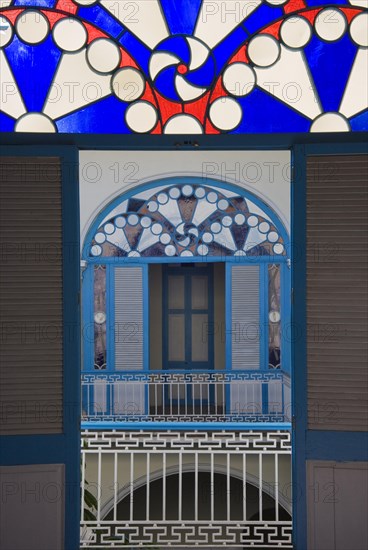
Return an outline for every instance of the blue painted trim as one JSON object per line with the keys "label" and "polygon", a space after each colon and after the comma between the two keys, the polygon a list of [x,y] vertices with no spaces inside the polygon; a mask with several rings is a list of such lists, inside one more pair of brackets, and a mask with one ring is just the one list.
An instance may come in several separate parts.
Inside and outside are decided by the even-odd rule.
{"label": "blue painted trim", "polygon": [[268,370],[268,347],[269,349],[268,340],[269,334],[268,311],[268,270],[269,264],[261,264],[259,267],[259,325],[260,323],[259,332],[259,355],[260,359],[259,370]]}
{"label": "blue painted trim", "polygon": [[111,265],[106,265],[106,315],[107,323],[106,327],[107,331],[106,338],[107,345],[106,346],[106,354],[107,372],[115,372],[115,332],[116,327],[115,312],[115,268]]}
{"label": "blue painted trim", "polygon": [[[242,187],[215,179],[204,177],[193,177],[176,177],[162,178],[129,190],[117,197],[98,214],[88,231],[83,246],[83,259],[90,261],[88,253],[94,236],[98,228],[111,211],[120,204],[138,193],[162,185],[182,185],[186,184],[214,186],[220,189],[225,189],[236,193],[245,198],[250,200],[265,212],[270,218],[284,240],[286,250],[289,251],[289,237],[285,227],[274,211],[268,205],[255,195]],[[212,258],[206,258],[206,261],[212,261]],[[124,258],[124,262],[132,259]],[[191,262],[196,261],[190,258]],[[167,259],[171,262],[170,258]]]}
{"label": "blue painted trim", "polygon": [[298,490],[293,490],[293,541],[295,548],[302,550],[307,548],[306,469],[306,442],[305,438],[307,417],[307,402],[306,345],[305,330],[301,327],[306,327],[306,184],[306,163],[305,150],[303,146],[297,146],[292,153],[293,173],[293,179],[291,187],[291,233],[293,237],[291,243],[292,264],[293,268],[292,272],[293,306],[291,313],[292,336],[292,409],[295,422],[293,432],[292,477],[294,485]]}
{"label": "blue painted trim", "polygon": [[146,264],[172,264],[176,263],[180,264],[191,263],[202,263],[205,265],[211,263],[220,263],[243,264],[252,265],[266,263],[286,263],[288,259],[287,256],[273,256],[252,256],[244,257],[234,256],[218,257],[214,256],[204,257],[199,256],[197,257],[131,257],[105,257],[89,258],[84,260],[91,264],[112,264],[116,265],[118,261],[120,266],[130,266]]}
{"label": "blue painted trim", "polygon": [[83,348],[84,366],[90,366],[86,369],[84,368],[81,370],[94,370],[94,321],[93,317],[94,313],[94,306],[93,302],[94,292],[94,265],[88,265],[83,274],[82,297],[82,314],[83,332],[82,334],[83,340],[82,344]]}
{"label": "blue painted trim", "polygon": [[[147,263],[142,266],[143,292],[143,362],[143,368],[145,371],[149,371],[150,361],[150,326],[149,322],[150,314],[149,287],[149,267]],[[145,386],[144,397],[145,401],[144,406],[145,414],[149,414],[149,387],[147,383]]]}
{"label": "blue painted trim", "polygon": [[325,431],[323,430],[308,430],[306,441],[306,460],[350,461],[368,461],[368,432]]}
{"label": "blue painted trim", "polygon": [[[232,370],[232,341],[233,337],[232,314],[232,264],[228,263],[225,266],[225,370],[230,371]],[[227,384],[225,394],[225,413],[230,415],[231,407],[231,389],[230,384]]]}
{"label": "blue painted trim", "polygon": [[186,431],[190,430],[199,431],[224,431],[228,430],[245,431],[251,430],[255,431],[284,430],[291,431],[291,423],[274,422],[270,423],[260,423],[256,422],[252,423],[222,422],[135,422],[81,422],[81,429],[91,431],[98,430],[105,431],[112,430],[137,431],[137,429],[145,431]]}

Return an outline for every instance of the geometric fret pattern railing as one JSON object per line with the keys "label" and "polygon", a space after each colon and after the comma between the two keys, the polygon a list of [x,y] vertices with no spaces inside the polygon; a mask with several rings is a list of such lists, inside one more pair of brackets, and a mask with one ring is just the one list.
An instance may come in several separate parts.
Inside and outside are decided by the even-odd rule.
{"label": "geometric fret pattern railing", "polygon": [[129,547],[174,548],[292,548],[291,497],[291,433],[285,430],[258,431],[221,431],[217,432],[175,431],[154,432],[150,431],[82,431],[82,504],[86,488],[96,496],[97,505],[81,518],[81,548],[119,548],[126,543]]}
{"label": "geometric fret pattern railing", "polygon": [[130,422],[134,423],[165,422],[288,422],[290,418],[290,378],[280,370],[263,372],[257,371],[174,371],[121,372],[110,374],[104,373],[82,374],[82,399],[83,407],[82,420],[92,422]]}

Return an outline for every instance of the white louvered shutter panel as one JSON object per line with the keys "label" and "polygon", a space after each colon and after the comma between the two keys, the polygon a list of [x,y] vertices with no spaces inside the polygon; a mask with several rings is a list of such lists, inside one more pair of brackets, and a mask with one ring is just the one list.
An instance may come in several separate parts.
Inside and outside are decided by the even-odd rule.
{"label": "white louvered shutter panel", "polygon": [[260,340],[259,336],[260,322],[260,291],[259,287],[260,279],[260,271],[259,266],[254,265],[231,266],[231,304],[232,346],[231,350],[232,354],[232,369],[260,369]]}
{"label": "white louvered shutter panel", "polygon": [[62,213],[60,160],[56,158],[8,158],[0,160],[0,233],[2,257],[0,263],[0,324],[1,328],[0,371],[1,433],[5,435],[52,434],[62,433],[63,363],[62,271]]}
{"label": "white louvered shutter panel", "polygon": [[115,368],[125,370],[139,370],[143,369],[144,359],[144,344],[143,340],[144,334],[143,325],[144,321],[143,306],[143,267],[120,267],[115,269],[115,294],[114,298],[115,302]]}
{"label": "white louvered shutter panel", "polygon": [[307,315],[308,423],[310,429],[357,431],[366,431],[368,424],[367,350],[368,328],[368,175],[368,155],[343,156],[309,157],[307,167]]}

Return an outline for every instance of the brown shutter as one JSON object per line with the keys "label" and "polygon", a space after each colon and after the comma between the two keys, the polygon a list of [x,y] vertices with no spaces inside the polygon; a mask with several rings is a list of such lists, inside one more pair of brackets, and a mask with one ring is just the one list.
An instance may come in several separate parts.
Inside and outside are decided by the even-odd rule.
{"label": "brown shutter", "polygon": [[49,434],[62,432],[63,354],[62,295],[62,219],[60,159],[56,158],[8,158],[0,160],[0,234],[1,250],[0,273],[0,370],[1,434]]}
{"label": "brown shutter", "polygon": [[367,430],[368,418],[367,364],[368,304],[368,159],[368,155],[310,156],[307,163],[307,319],[308,421],[310,429],[359,431]]}

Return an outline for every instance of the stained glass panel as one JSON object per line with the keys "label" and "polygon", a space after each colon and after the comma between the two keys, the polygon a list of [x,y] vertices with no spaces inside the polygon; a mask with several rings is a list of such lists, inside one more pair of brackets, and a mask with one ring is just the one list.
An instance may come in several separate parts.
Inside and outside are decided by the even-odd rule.
{"label": "stained glass panel", "polygon": [[173,134],[268,133],[277,132],[339,132],[368,130],[368,6],[364,0],[337,0],[330,2],[305,0],[134,0],[0,0],[0,131],[64,133]]}
{"label": "stained glass panel", "polygon": [[102,370],[106,369],[106,266],[102,265],[96,265],[94,269],[94,368],[98,370]]}
{"label": "stained glass panel", "polygon": [[280,269],[280,265],[276,264],[268,266],[268,282],[269,284],[268,293],[269,329],[269,369],[279,369],[281,365],[281,292]]}
{"label": "stained glass panel", "polygon": [[94,230],[88,253],[88,258],[113,257],[135,258],[144,257],[200,257],[205,258],[213,256],[219,257],[234,256],[238,257],[253,256],[286,256],[285,233],[276,221],[250,198],[210,185],[195,185],[188,183],[181,185],[170,185],[144,192],[144,200],[141,194],[131,197],[128,201],[123,198],[110,208],[110,212]]}

